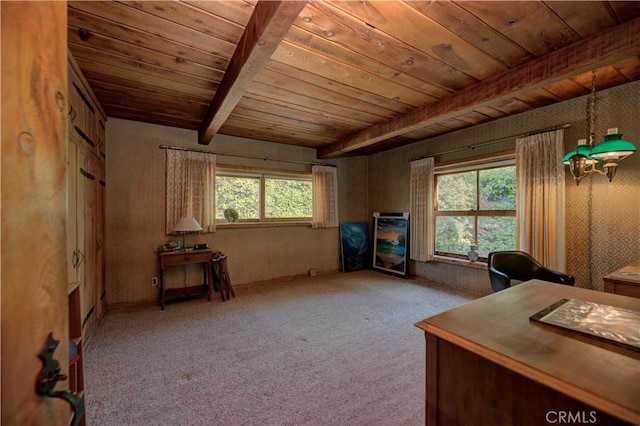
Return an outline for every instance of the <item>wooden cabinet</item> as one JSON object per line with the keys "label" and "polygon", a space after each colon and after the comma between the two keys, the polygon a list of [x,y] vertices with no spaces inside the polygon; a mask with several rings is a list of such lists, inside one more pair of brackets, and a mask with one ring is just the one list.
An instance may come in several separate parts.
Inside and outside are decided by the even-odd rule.
{"label": "wooden cabinet", "polygon": [[77,283],[79,308],[77,312],[69,312],[79,316],[84,346],[88,343],[95,329],[105,314],[106,304],[104,247],[105,174],[104,165],[106,157],[105,148],[105,115],[69,51],[68,76],[68,92],[69,106],[68,125],[67,224],[67,239],[68,279],[69,283]]}
{"label": "wooden cabinet", "polygon": [[69,110],[69,116],[70,120],[69,127],[69,135],[70,139],[78,142],[82,145],[85,145],[88,150],[95,153],[96,146],[95,137],[95,108],[87,95],[87,91],[82,85],[81,80],[73,66],[70,65],[68,70]]}

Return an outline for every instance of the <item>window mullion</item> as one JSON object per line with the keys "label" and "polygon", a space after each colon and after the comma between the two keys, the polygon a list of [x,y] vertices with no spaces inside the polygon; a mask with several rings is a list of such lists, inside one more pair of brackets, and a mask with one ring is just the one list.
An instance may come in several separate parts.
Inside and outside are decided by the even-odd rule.
{"label": "window mullion", "polygon": [[[476,171],[476,213],[480,211],[480,172]],[[478,214],[475,214],[474,219],[474,239],[473,243],[477,244],[479,240],[478,237],[479,222],[479,218]]]}
{"label": "window mullion", "polygon": [[266,206],[265,208],[266,200],[265,193],[266,191],[265,186],[266,188],[265,180],[266,180],[264,175],[261,175],[260,182],[260,221],[263,222],[265,221],[266,213]]}

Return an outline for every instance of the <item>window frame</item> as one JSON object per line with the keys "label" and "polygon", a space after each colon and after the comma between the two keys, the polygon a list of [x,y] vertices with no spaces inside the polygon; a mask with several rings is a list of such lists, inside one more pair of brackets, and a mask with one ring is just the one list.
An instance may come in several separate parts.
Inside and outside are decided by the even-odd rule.
{"label": "window frame", "polygon": [[[437,238],[436,226],[438,217],[456,216],[464,216],[473,217],[474,227],[474,237],[477,243],[479,220],[480,217],[517,217],[517,206],[512,210],[484,210],[479,208],[480,200],[480,189],[479,185],[480,175],[479,171],[511,166],[517,167],[515,159],[515,152],[509,151],[501,154],[463,161],[442,164],[434,167],[433,213],[433,240],[434,254],[437,258],[456,260],[468,260],[467,256],[462,254],[445,252],[436,250],[437,244],[436,238]],[[438,210],[438,177],[441,176],[467,172],[476,171],[476,203],[474,209],[466,210],[448,210],[444,211]],[[487,262],[488,258],[483,256],[478,258],[478,262],[483,263]]]}
{"label": "window frame", "polygon": [[[311,225],[313,216],[305,217],[277,218],[270,217],[266,217],[266,178],[298,180],[309,181],[313,185],[313,181],[311,172],[290,171],[285,171],[226,165],[218,165],[216,169],[216,181],[219,176],[229,177],[250,178],[259,179],[259,192],[258,196],[259,212],[259,217],[248,219],[239,218],[238,222],[234,223],[229,223],[223,218],[221,219],[216,216],[216,226],[245,226],[252,225],[257,226],[275,224],[287,224],[294,225],[298,224]],[[312,197],[313,195],[313,186],[312,187]],[[217,183],[215,189],[217,192]],[[313,198],[311,202],[313,205]]]}

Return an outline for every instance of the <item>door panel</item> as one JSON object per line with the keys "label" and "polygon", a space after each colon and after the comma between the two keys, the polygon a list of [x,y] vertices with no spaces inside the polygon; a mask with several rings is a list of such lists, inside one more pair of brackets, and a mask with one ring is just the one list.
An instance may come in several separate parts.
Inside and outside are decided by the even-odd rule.
{"label": "door panel", "polygon": [[96,316],[95,308],[96,296],[96,272],[97,238],[96,234],[98,183],[97,174],[97,162],[95,158],[92,154],[87,154],[85,165],[84,180],[84,250],[85,254],[84,271],[84,282],[83,280],[84,296],[83,328],[85,337],[92,333]]}
{"label": "door panel", "polygon": [[[3,426],[24,425],[65,424],[69,421],[69,405],[62,400],[37,395],[35,385],[43,365],[38,357],[50,333],[61,342],[53,355],[61,367],[61,374],[67,374],[68,345],[66,231],[65,222],[67,204],[66,189],[67,138],[66,133],[67,99],[67,2],[4,2],[0,2],[2,55],[1,88],[2,92],[1,187],[2,229],[1,246],[2,280],[1,313],[2,389],[1,422]],[[68,389],[68,381],[57,383],[56,390]]]}

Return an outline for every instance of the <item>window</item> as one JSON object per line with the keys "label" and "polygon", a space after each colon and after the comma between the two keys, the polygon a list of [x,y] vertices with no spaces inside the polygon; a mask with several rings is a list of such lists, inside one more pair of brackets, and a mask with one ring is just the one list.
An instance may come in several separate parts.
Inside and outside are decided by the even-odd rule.
{"label": "window", "polygon": [[246,222],[311,221],[313,196],[312,187],[312,180],[310,174],[282,174],[261,172],[241,171],[219,167],[216,176],[216,222],[226,222],[225,213],[229,209],[234,209],[238,214],[238,222]]}
{"label": "window", "polygon": [[443,256],[465,258],[471,244],[477,243],[480,259],[486,261],[489,252],[495,250],[514,250],[516,245],[516,172],[514,160],[503,161],[472,166],[456,170],[450,168],[446,171],[436,171],[435,212],[435,254]]}

